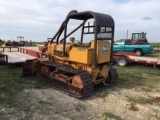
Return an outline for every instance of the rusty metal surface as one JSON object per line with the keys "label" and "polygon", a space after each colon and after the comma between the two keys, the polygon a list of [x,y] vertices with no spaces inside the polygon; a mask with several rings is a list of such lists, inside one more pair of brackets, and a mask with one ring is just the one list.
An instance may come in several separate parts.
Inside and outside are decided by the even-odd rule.
{"label": "rusty metal surface", "polygon": [[[39,66],[38,71],[39,71],[38,75],[40,78],[54,87],[72,96],[78,98],[83,98],[87,96],[92,92],[93,88],[93,82],[91,77],[90,74],[85,71],[78,70],[65,65],[64,66],[62,65],[56,64],[52,64],[52,68],[49,63],[40,63]],[[83,84],[83,89],[73,86],[70,82],[70,81],[75,75],[80,76],[81,80]],[[44,66],[44,65],[52,69],[51,73],[45,73],[40,72],[41,67]],[[61,79],[59,75],[60,74],[62,74],[69,77],[66,77],[66,78],[68,82],[64,82],[63,80],[59,80]],[[54,66],[54,71],[53,69]]]}

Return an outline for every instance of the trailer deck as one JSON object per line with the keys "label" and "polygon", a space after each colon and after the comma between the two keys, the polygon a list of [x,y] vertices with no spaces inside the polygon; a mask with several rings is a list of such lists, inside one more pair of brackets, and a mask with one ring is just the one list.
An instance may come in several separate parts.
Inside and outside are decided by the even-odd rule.
{"label": "trailer deck", "polygon": [[3,54],[8,56],[8,61],[6,62],[11,63],[21,63],[26,61],[27,60],[37,58],[26,54],[25,54],[18,52],[3,52]]}
{"label": "trailer deck", "polygon": [[1,59],[3,59],[3,62],[6,63],[12,63],[10,64],[14,63],[12,64],[18,63],[22,63],[26,61],[27,60],[38,58],[42,57],[46,57],[46,54],[43,53],[39,51],[39,47],[19,47],[8,46],[4,47],[0,47]]}
{"label": "trailer deck", "polygon": [[128,56],[132,61],[142,63],[149,64],[153,64],[154,65],[155,64],[160,65],[160,59],[158,58],[154,58],[144,57],[132,56]]}
{"label": "trailer deck", "polygon": [[128,64],[135,63],[143,64],[148,65],[153,65],[154,67],[159,66],[160,66],[160,58],[153,57],[155,58],[151,57],[147,57],[137,56],[137,54],[128,52],[117,52],[119,53],[115,53],[113,56],[114,61],[116,61],[116,63],[120,66],[127,66]]}

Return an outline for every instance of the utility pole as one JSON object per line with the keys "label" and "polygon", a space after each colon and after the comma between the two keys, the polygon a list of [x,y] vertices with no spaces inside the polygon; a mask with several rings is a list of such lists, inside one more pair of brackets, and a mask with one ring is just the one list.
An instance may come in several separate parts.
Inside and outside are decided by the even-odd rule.
{"label": "utility pole", "polygon": [[127,34],[126,39],[128,39],[128,31],[130,30],[127,30]]}

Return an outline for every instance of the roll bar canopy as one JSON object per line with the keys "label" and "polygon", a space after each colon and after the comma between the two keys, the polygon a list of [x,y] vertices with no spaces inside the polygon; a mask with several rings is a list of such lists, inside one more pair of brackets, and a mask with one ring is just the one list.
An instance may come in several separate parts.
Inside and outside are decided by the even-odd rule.
{"label": "roll bar canopy", "polygon": [[93,18],[95,19],[97,26],[112,27],[110,28],[114,27],[114,22],[113,18],[109,15],[95,12],[92,11],[78,12],[75,10],[73,10],[68,14],[67,19],[74,19],[83,20],[87,20]]}
{"label": "roll bar canopy", "polygon": [[[64,32],[63,44],[63,54],[65,55],[66,38],[76,31],[81,27],[82,27],[81,38],[81,45],[83,40],[83,35],[86,34],[94,34],[94,42],[95,40],[94,49],[94,56],[95,62],[93,66],[95,67],[97,63],[96,60],[97,42],[97,40],[111,40],[111,57],[109,58],[112,58],[113,45],[114,37],[114,26],[115,26],[113,18],[109,15],[96,12],[91,11],[77,12],[77,10],[73,10],[69,12],[66,18],[59,29],[55,35],[52,39],[51,41],[52,43],[55,38],[56,40],[57,45],[59,41],[59,37],[61,36],[62,32]],[[83,21],[82,24],[81,24],[70,33],[67,36],[67,25],[70,19],[82,20]],[[90,19],[94,19],[94,25],[91,25],[85,26],[86,21]],[[89,29],[89,28],[93,28],[94,31],[90,32]],[[88,32],[85,32],[85,30],[83,30],[87,28],[88,28]]]}

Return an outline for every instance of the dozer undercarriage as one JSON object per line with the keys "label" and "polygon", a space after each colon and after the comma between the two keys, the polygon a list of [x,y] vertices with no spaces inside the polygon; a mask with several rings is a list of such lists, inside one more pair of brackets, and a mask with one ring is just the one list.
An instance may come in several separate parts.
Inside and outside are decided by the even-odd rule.
{"label": "dozer undercarriage", "polygon": [[[63,91],[74,97],[78,98],[82,98],[87,96],[91,93],[94,88],[94,85],[101,83],[108,86],[110,84],[117,82],[118,78],[118,74],[116,69],[112,65],[112,56],[114,32],[114,21],[111,16],[105,14],[97,13],[89,11],[83,12],[78,12],[73,10],[67,15],[66,19],[62,24],[58,31],[48,44],[47,49],[48,57],[45,59],[39,58],[32,60],[28,60],[24,63],[23,70],[23,75],[36,74],[41,79],[47,82],[51,85],[58,89]],[[77,20],[82,20],[82,22],[79,26],[69,33],[67,31],[68,23],[70,19]],[[80,41],[77,43],[75,42],[75,38],[71,37],[70,42],[67,42],[67,38],[79,29],[81,29]],[[94,39],[90,41],[87,46],[83,41],[83,36],[92,34]],[[86,27],[85,22],[90,19],[95,20],[93,25],[88,24]],[[60,39],[60,35],[61,36],[65,37],[62,39]],[[57,42],[53,42],[54,39]],[[62,33],[65,35],[61,35]]]}
{"label": "dozer undercarriage", "polygon": [[[76,98],[83,98],[89,96],[92,92],[94,88],[94,82],[93,82],[91,74],[90,75],[87,71],[79,69],[76,69],[70,65],[66,64],[54,63],[56,62],[50,61],[41,61],[41,62],[36,59],[34,60],[30,60],[26,61],[23,67],[23,75],[25,76],[33,74],[37,74],[38,78],[48,83],[52,86],[61,91],[61,90],[66,93]],[[106,78],[102,78],[104,77],[99,78],[102,83],[106,86],[108,86],[117,82],[118,78],[118,74],[116,69],[113,67],[111,68],[110,68],[108,77]],[[96,82],[95,84],[97,84]],[[35,67],[36,66],[38,67]]]}
{"label": "dozer undercarriage", "polygon": [[83,97],[88,96],[93,89],[93,82],[91,76],[88,72],[81,70],[75,69],[67,65],[56,64],[51,62],[41,62],[43,63],[39,63],[38,73],[41,78],[45,81],[49,83],[55,87],[60,89],[68,93],[72,96],[79,98]]}

